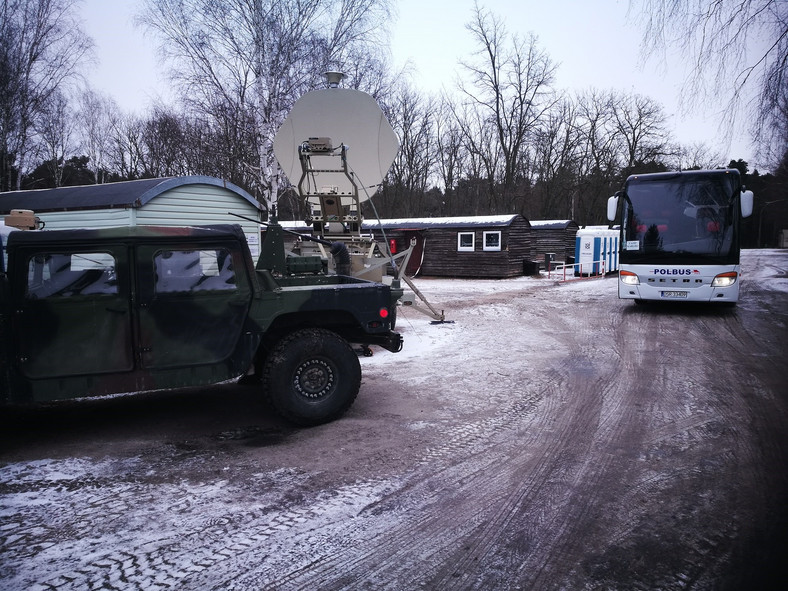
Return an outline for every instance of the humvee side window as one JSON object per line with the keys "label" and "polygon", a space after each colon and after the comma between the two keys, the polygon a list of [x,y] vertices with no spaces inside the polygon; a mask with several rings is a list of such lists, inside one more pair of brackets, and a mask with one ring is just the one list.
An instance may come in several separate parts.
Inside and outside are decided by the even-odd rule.
{"label": "humvee side window", "polygon": [[116,260],[110,253],[99,252],[95,253],[39,253],[28,260],[27,299],[39,299],[57,297],[71,297],[80,295],[117,294],[118,290],[116,275]]}
{"label": "humvee side window", "polygon": [[230,291],[236,289],[236,277],[233,269],[231,253],[224,248],[214,250],[166,250],[158,251],[154,257],[154,262],[156,274],[155,285],[155,293],[162,293],[216,291]]}

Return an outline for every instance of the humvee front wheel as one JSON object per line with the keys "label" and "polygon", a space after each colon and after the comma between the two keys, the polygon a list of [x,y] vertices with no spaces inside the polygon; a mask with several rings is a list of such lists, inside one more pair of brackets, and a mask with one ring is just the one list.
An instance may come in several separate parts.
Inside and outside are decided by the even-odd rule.
{"label": "humvee front wheel", "polygon": [[295,332],[282,339],[269,354],[263,369],[262,384],[276,410],[285,418],[297,424],[307,426],[322,424],[338,418],[352,405],[359,391],[361,380],[361,370],[357,355],[343,338],[331,331],[320,329],[304,329]]}

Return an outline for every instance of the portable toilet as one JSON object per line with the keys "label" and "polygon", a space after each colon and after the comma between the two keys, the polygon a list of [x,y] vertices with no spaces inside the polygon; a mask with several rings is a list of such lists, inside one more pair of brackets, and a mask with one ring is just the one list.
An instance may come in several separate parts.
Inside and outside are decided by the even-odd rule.
{"label": "portable toilet", "polygon": [[619,231],[607,229],[602,231],[603,249],[603,260],[605,261],[604,272],[607,273],[618,271],[619,236]]}
{"label": "portable toilet", "polygon": [[578,230],[576,237],[575,256],[575,274],[588,276],[611,272],[618,269],[618,259],[619,231],[610,229],[606,226],[598,226],[596,227],[586,227]]}

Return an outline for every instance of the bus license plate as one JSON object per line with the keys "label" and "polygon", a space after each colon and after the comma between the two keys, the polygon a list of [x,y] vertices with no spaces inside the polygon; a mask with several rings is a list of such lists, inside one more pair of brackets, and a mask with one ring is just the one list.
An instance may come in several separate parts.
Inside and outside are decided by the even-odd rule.
{"label": "bus license plate", "polygon": [[688,292],[684,291],[662,291],[661,294],[663,298],[688,298]]}

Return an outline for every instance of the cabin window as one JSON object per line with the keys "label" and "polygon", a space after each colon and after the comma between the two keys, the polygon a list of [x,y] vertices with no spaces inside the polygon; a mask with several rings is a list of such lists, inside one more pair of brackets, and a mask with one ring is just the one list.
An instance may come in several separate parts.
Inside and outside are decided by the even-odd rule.
{"label": "cabin window", "polygon": [[156,280],[155,289],[156,293],[219,291],[228,291],[236,289],[236,281],[233,269],[231,253],[224,249],[211,250],[159,251],[154,258],[156,273]]}
{"label": "cabin window", "polygon": [[457,250],[460,252],[473,252],[475,249],[475,232],[459,232],[458,235]]}
{"label": "cabin window", "polygon": [[501,251],[501,231],[484,231],[483,234],[483,251]]}
{"label": "cabin window", "polygon": [[28,261],[27,299],[39,299],[55,297],[69,297],[82,295],[117,294],[118,290],[116,278],[116,261],[112,254],[105,252],[94,252],[90,253],[38,253]]}

